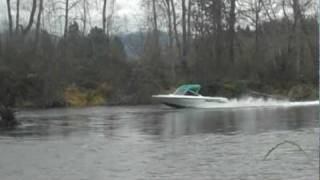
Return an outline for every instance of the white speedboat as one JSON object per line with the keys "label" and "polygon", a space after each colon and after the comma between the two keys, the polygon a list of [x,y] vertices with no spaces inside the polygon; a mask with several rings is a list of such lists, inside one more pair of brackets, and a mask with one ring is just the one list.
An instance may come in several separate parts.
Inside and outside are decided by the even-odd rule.
{"label": "white speedboat", "polygon": [[183,85],[178,88],[173,94],[163,95],[153,95],[152,97],[156,100],[162,103],[171,107],[180,108],[203,108],[214,107],[223,103],[227,103],[228,99],[227,98],[219,97],[213,97],[203,96],[199,94],[199,92],[201,88],[201,86],[197,84],[186,84],[188,85]]}

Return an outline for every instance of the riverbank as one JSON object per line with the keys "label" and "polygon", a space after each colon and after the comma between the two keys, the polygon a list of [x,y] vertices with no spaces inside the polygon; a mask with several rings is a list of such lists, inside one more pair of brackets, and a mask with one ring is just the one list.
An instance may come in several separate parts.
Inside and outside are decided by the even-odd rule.
{"label": "riverbank", "polygon": [[[105,91],[102,88],[97,90],[88,90],[74,86],[66,89],[65,93],[58,99],[61,101],[54,101],[50,105],[46,104],[40,104],[36,98],[34,102],[30,101],[17,101],[17,103],[14,110],[19,111],[25,109],[46,109],[53,108],[76,107],[108,106],[115,106],[128,105],[132,106],[139,105],[147,105],[155,103],[151,100],[151,95],[159,93],[163,93],[164,94],[174,92],[175,87],[159,90],[161,91],[151,91],[143,96],[139,93],[129,95],[127,94],[115,94],[115,96],[107,96]],[[207,96],[219,96],[226,97],[230,99],[238,99],[249,98],[267,100],[304,101],[313,101],[318,99],[316,88],[311,85],[305,84],[301,84],[286,88],[277,88],[263,84],[253,83],[246,81],[227,81],[225,82],[218,82],[208,85],[204,85],[200,93]],[[19,123],[15,118],[15,111],[10,108],[6,111],[1,111],[0,126],[3,127],[14,127]]]}
{"label": "riverbank", "polygon": [[[163,94],[172,93],[178,85],[167,88],[161,88],[159,89],[151,88],[151,90],[144,93],[137,91],[137,93],[131,92],[127,94],[122,92],[104,88],[92,89],[86,89],[74,86],[69,87],[65,89],[61,96],[55,99],[51,99],[51,102],[40,101],[36,99],[25,101],[21,100],[16,103],[16,108],[44,108],[67,107],[77,107],[100,106],[130,105],[144,105],[153,103],[151,96],[154,94]],[[203,85],[200,94],[207,96],[220,96],[232,99],[237,99],[245,97],[268,99],[295,101],[309,101],[318,99],[318,95],[317,88],[313,85],[304,83],[295,85],[278,87],[265,84],[246,81],[225,81],[223,82],[216,82],[209,84]]]}

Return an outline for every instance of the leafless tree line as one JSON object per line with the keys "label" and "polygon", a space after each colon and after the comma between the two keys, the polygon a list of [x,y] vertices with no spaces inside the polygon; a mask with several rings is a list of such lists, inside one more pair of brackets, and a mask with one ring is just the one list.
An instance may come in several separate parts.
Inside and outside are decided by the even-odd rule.
{"label": "leafless tree line", "polygon": [[[113,23],[113,18],[115,11],[115,4],[116,0],[102,0],[94,2],[87,0],[67,0],[61,1],[55,0],[51,1],[41,0],[32,0],[32,2],[28,2],[17,0],[14,1],[10,0],[6,0],[8,21],[8,31],[10,35],[21,33],[25,35],[29,33],[33,26],[38,37],[41,27],[45,27],[45,23],[49,24],[50,22],[54,21],[54,27],[50,27],[43,30],[51,31],[52,29],[57,30],[57,22],[59,23],[63,22],[63,36],[66,37],[68,33],[68,29],[70,22],[75,21],[81,22],[82,26],[82,32],[86,34],[88,25],[91,26],[91,23],[89,19],[90,13],[90,9],[94,9],[102,5],[101,10],[101,26],[109,37],[112,27]],[[25,7],[32,6],[28,11],[29,15],[28,18],[27,16],[28,21],[25,25],[21,19],[25,20],[26,17],[20,17],[22,11],[26,11],[25,9],[21,9],[22,2]],[[13,18],[13,14],[15,14],[15,19]],[[70,11],[75,11],[72,12],[70,17]]]}
{"label": "leafless tree line", "polygon": [[[169,39],[168,42],[169,50],[178,55],[175,63],[181,64],[185,64],[192,53],[192,46],[195,46],[198,40],[205,39],[202,44],[206,41],[212,41],[211,45],[204,50],[213,53],[212,58],[214,62],[213,66],[220,67],[228,63],[228,67],[237,66],[237,57],[243,43],[239,35],[240,30],[245,28],[254,33],[254,47],[251,59],[255,59],[255,63],[259,63],[258,60],[263,59],[264,43],[269,40],[265,38],[269,34],[281,36],[288,36],[286,40],[287,52],[296,74],[302,74],[301,68],[305,55],[301,52],[307,49],[314,51],[314,43],[310,38],[310,31],[307,27],[307,19],[315,18],[315,2],[311,0],[158,0],[144,0],[152,3],[151,12],[154,31],[167,31]],[[288,22],[285,27],[289,33],[281,35],[280,32],[282,27],[279,27],[280,21]],[[273,30],[267,32],[266,23],[275,24]],[[282,50],[276,50],[276,43],[274,47],[270,47],[280,55],[283,54]],[[159,21],[164,22],[165,26],[159,27]],[[308,47],[304,47],[304,43],[302,43],[307,41]],[[317,52],[310,52],[313,57]]]}

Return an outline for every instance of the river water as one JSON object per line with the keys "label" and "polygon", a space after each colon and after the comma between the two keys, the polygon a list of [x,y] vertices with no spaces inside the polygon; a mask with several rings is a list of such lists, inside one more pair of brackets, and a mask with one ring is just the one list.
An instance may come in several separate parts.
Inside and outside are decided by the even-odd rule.
{"label": "river water", "polygon": [[[0,130],[0,180],[95,180],[121,180],[125,179],[144,180],[162,179],[167,180],[218,180],[227,179],[260,180],[301,179],[310,180],[319,179],[318,137],[319,129],[317,128],[318,110],[316,103],[291,103],[283,104],[275,102],[270,106],[266,107],[258,106],[254,107],[250,106],[244,107],[233,106],[214,109],[173,109],[162,106],[107,107],[80,108],[22,111],[17,113],[18,119],[23,123],[14,130]],[[293,142],[280,145],[264,159],[270,149],[285,141]]]}

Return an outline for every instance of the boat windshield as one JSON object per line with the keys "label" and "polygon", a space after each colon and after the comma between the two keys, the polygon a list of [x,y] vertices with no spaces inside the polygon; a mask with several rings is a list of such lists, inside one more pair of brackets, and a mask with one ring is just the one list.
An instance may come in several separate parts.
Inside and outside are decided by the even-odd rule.
{"label": "boat windshield", "polygon": [[197,84],[192,84],[188,85],[183,85],[178,88],[174,93],[176,95],[186,95],[199,96],[199,93],[201,86]]}

